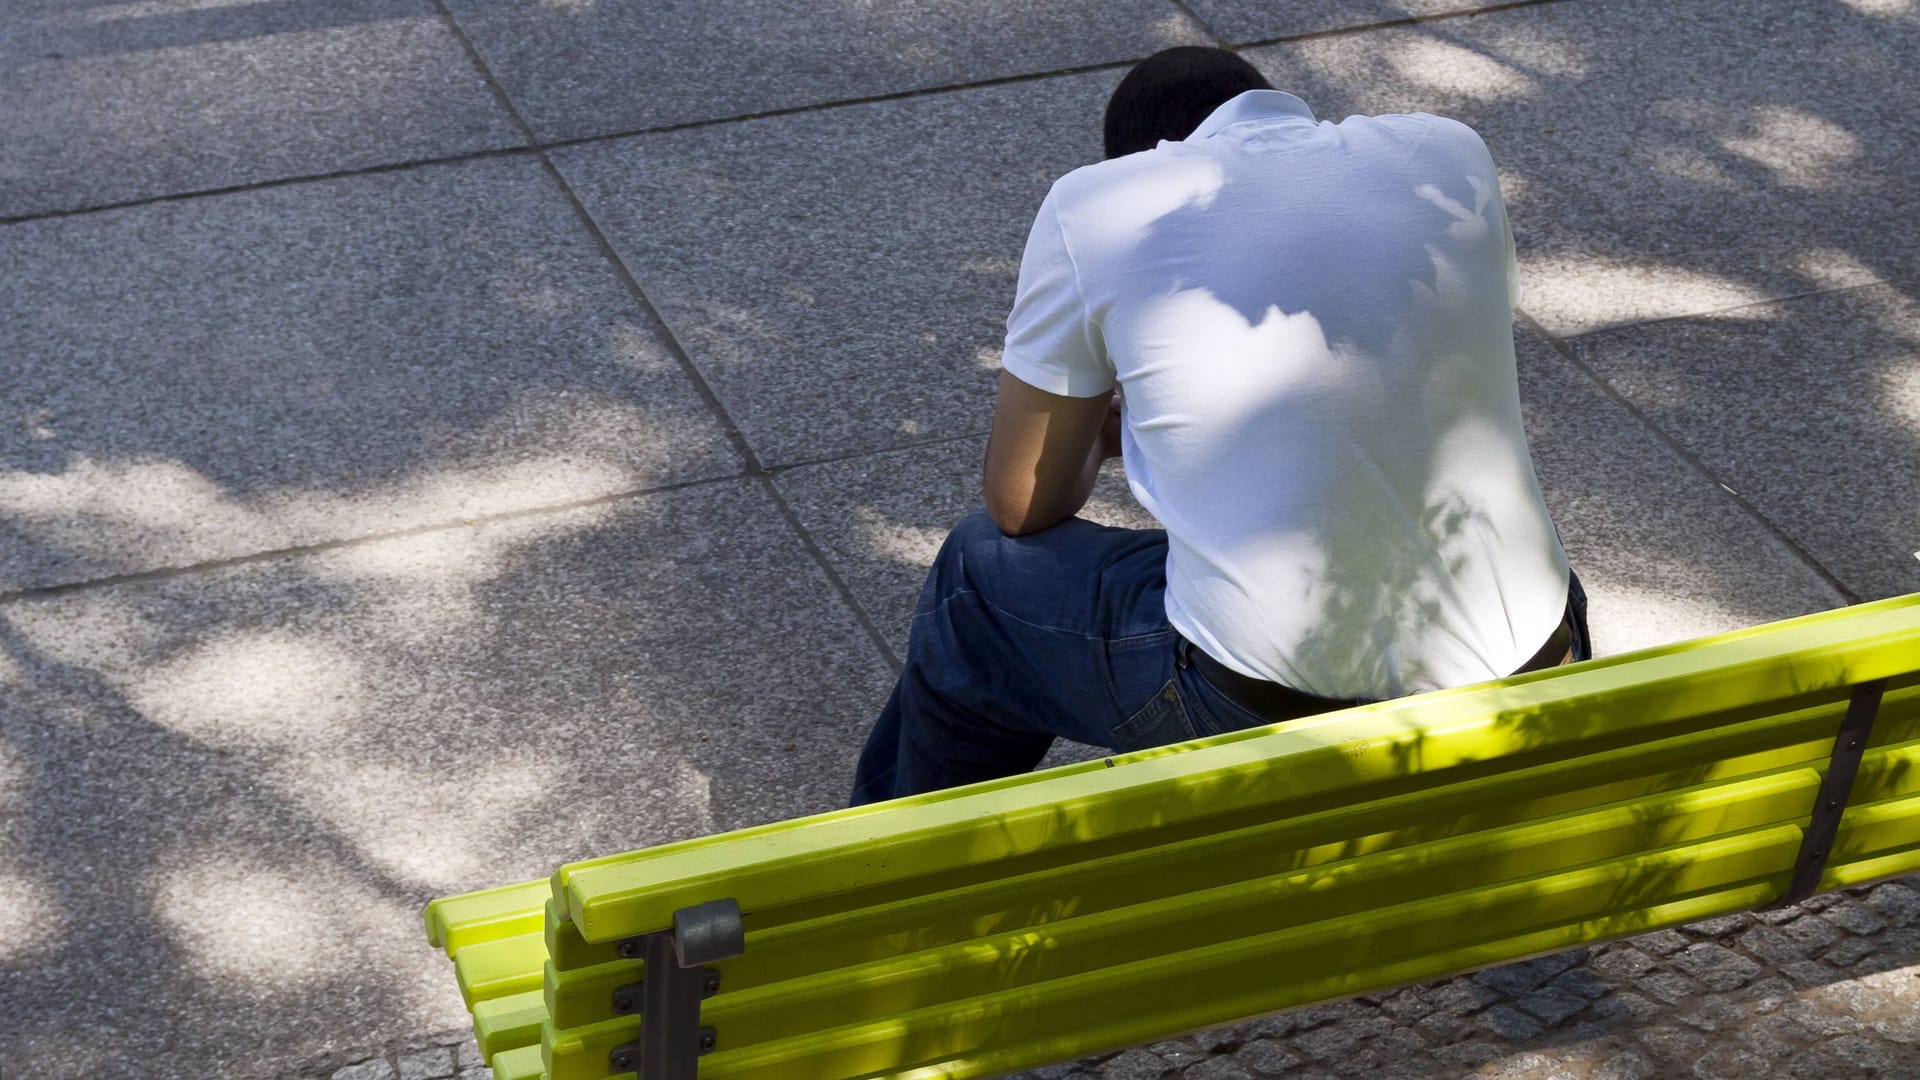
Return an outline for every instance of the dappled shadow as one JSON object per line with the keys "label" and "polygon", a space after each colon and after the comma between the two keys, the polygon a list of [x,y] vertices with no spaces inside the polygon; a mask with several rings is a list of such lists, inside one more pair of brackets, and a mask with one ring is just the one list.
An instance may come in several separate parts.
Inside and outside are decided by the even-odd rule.
{"label": "dappled shadow", "polygon": [[0,849],[8,874],[36,883],[47,919],[9,930],[26,966],[0,965],[0,1004],[10,1016],[4,1040],[7,1064],[27,1075],[70,1075],[152,1062],[165,1075],[172,1067],[152,1056],[157,1041],[192,1046],[193,1065],[240,1076],[256,1068],[265,1011],[295,1002],[353,997],[371,1012],[411,1013],[414,1004],[389,981],[365,979],[363,950],[373,941],[391,947],[411,936],[421,890],[370,864],[352,838],[318,820],[300,799],[262,787],[254,762],[168,730],[146,719],[98,672],[50,657],[20,631],[17,606],[0,615],[0,648],[24,680],[0,699],[0,744],[10,762],[7,827]]}
{"label": "dappled shadow", "polygon": [[[823,607],[800,546],[751,483],[396,540],[160,582],[11,602],[8,606],[7,773],[20,770],[25,849],[0,848],[0,876],[32,881],[61,915],[0,978],[10,1059],[52,1075],[141,1064],[163,1076],[223,1062],[222,1075],[258,1075],[284,1065],[260,1040],[290,1040],[303,1057],[454,1026],[461,1012],[451,976],[418,934],[417,911],[431,896],[545,875],[561,862],[818,810],[845,799],[858,733],[849,718],[884,689],[885,669],[845,612]],[[98,985],[111,984],[141,1005],[80,1023]],[[105,1023],[113,1038],[78,1038]]]}
{"label": "dappled shadow", "polygon": [[[556,862],[834,806],[886,676],[801,549],[748,489],[676,496],[544,525],[499,544],[454,531],[146,584],[7,603],[4,740],[9,826],[1,876],[57,917],[0,975],[8,1060],[183,1074],[215,1062],[266,1069],[276,1035],[312,1049],[386,1040],[459,1015],[449,976],[411,926],[409,910],[431,894],[545,874]],[[0,429],[7,586],[41,585],[601,496],[735,469],[708,422],[589,243],[536,170],[524,161],[318,184],[222,198],[223,228],[200,202],[6,229],[12,308],[7,394],[25,410]],[[1704,74],[1635,59],[1678,13],[1574,4],[1395,31],[1365,83],[1314,68],[1305,95],[1328,116],[1350,104],[1450,111],[1486,132],[1502,167],[1541,322],[1565,333],[1867,279],[1911,276],[1911,172],[1898,157],[1913,114],[1901,35],[1839,3],[1764,7],[1780,28],[1747,31],[1757,83],[1708,64]],[[878,447],[972,425],[982,407],[1018,236],[1051,168],[1094,143],[1094,111],[1063,117],[1052,83],[888,104],[902,119],[869,143],[855,129],[879,112],[825,115],[792,130],[830,159],[768,152],[765,125],[633,144],[673,175],[642,185],[608,165],[596,214],[660,206],[696,225],[648,232],[635,267],[646,278],[691,265],[669,317],[702,324],[695,362],[713,348],[791,448]],[[1567,466],[1547,494],[1571,546],[1652,571],[1644,581],[1721,630],[1832,603],[1770,548],[1728,557],[1690,526],[1621,541],[1607,517],[1623,508],[1686,523],[1702,493],[1664,456],[1614,470],[1575,469],[1615,444],[1535,439],[1535,455]],[[979,449],[965,443],[782,476],[863,601],[902,614],[936,538],[976,502]],[[1896,433],[1870,439],[1872,470],[1899,481],[1919,455],[1889,391],[1913,338],[1897,321],[1830,380],[1840,398]],[[1063,924],[1094,913],[1096,897],[1065,892],[987,914],[986,930]],[[1709,358],[1677,378],[1677,399],[1710,400],[1732,377],[1716,362],[1747,347],[1735,333],[1674,348]],[[1362,839],[1309,836],[1262,867],[1278,879],[1373,849]],[[1839,528],[1859,516],[1827,472],[1785,483]],[[849,195],[847,165],[905,128],[917,135],[896,171],[875,165]],[[1798,305],[1700,319],[1760,335],[1808,322]],[[1489,812],[1479,792],[1403,838],[1435,843]],[[1234,789],[1192,793],[1239,820],[1251,852],[1271,836]],[[1389,777],[1433,765],[1430,742],[1392,742]],[[1619,433],[1632,426],[1585,428],[1535,409],[1535,430]],[[1029,937],[1004,953],[1018,972],[1048,962]],[[1471,509],[1441,508],[1436,533],[1469,529]],[[1109,485],[1104,510],[1139,523],[1123,491]],[[315,1031],[311,1009],[371,1019]],[[1620,12],[1603,35],[1567,11]],[[1342,809],[1297,804],[1275,829]],[[1071,101],[1097,102],[1105,75],[1076,82]],[[1608,577],[1589,575],[1600,638]],[[1770,415],[1799,422],[1804,401],[1783,395]],[[780,372],[825,374],[790,394]],[[711,190],[676,205],[676,178]],[[1610,94],[1624,70],[1646,99]],[[319,949],[290,956],[288,926]],[[1658,624],[1615,647],[1664,641]],[[1356,803],[1392,797],[1385,778]]]}

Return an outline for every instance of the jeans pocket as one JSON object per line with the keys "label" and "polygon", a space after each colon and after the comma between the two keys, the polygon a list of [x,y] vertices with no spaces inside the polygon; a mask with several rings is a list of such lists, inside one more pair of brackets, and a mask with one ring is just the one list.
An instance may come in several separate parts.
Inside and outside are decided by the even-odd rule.
{"label": "jeans pocket", "polygon": [[1174,681],[1170,680],[1128,718],[1111,730],[1110,741],[1112,748],[1122,752],[1164,745],[1196,738]]}

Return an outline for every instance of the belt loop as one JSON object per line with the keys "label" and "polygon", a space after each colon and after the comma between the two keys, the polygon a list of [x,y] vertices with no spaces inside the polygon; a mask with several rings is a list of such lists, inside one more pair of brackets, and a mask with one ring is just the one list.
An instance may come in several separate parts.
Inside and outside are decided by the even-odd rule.
{"label": "belt loop", "polygon": [[1176,644],[1175,648],[1176,664],[1179,669],[1184,670],[1190,668],[1190,655],[1191,643],[1182,635],[1176,633]]}

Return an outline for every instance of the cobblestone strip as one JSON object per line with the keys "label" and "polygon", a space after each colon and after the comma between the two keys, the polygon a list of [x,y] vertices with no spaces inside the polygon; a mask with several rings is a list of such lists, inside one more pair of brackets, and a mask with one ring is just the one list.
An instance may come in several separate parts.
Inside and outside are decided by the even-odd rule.
{"label": "cobblestone strip", "polygon": [[[1018,1074],[1015,1080],[1311,1080],[1364,1076],[1372,1080],[1432,1080],[1445,1077],[1496,1077],[1505,1080],[1759,1080],[1763,1078],[1920,1080],[1920,876],[1818,897],[1790,909],[1729,916],[1383,994],[1309,1007],[1180,1039]],[[465,1032],[340,1068],[299,1073],[302,1080],[473,1080],[488,1076]]]}

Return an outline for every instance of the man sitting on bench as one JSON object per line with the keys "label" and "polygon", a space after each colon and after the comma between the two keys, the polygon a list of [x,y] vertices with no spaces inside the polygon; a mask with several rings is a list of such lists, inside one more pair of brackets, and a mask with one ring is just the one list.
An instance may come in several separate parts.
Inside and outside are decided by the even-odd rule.
{"label": "man sitting on bench", "polygon": [[[1540,494],[1522,426],[1510,316],[1518,295],[1512,238],[1491,156],[1475,131],[1424,113],[1322,121],[1230,51],[1185,47],[1158,53],[1129,72],[1105,111],[1105,160],[1062,177],[1041,204],[1022,261],[985,466],[985,507],[954,527],[916,604],[905,667],[860,756],[852,802],[865,803],[1013,774],[1034,768],[1057,736],[1127,751],[1589,658],[1584,598]],[[1112,529],[1078,519],[1102,460],[1122,456],[1131,490],[1165,530]]]}

